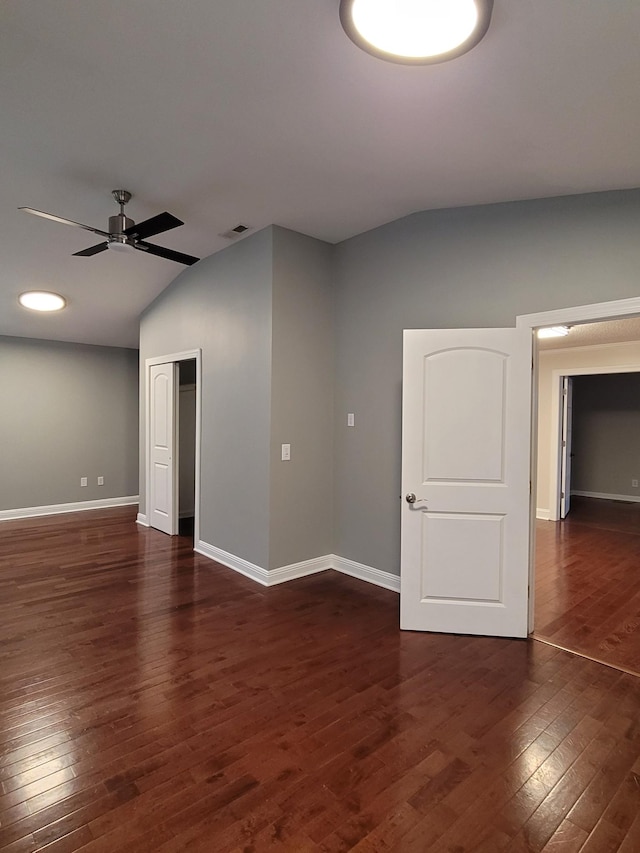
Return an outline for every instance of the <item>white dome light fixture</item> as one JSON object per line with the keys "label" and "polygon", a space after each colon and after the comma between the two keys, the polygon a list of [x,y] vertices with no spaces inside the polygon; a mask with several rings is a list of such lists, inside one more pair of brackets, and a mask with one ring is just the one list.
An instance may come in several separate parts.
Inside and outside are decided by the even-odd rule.
{"label": "white dome light fixture", "polygon": [[340,19],[345,32],[357,46],[373,55],[391,62],[410,64],[430,64],[442,62],[458,57],[470,50],[483,38],[489,26],[494,0],[340,0]]}
{"label": "white dome light fixture", "polygon": [[22,307],[32,310],[43,312],[52,312],[61,310],[66,306],[67,302],[63,297],[56,293],[44,291],[29,291],[21,294],[18,301]]}

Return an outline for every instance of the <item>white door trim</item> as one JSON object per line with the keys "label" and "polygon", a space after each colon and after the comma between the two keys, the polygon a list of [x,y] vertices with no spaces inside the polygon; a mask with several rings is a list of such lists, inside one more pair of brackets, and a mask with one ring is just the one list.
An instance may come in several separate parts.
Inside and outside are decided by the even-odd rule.
{"label": "white door trim", "polygon": [[[556,325],[568,325],[579,322],[594,322],[640,315],[640,297],[583,305],[524,315],[516,316],[516,327],[532,335],[537,328]],[[534,371],[532,381],[532,393],[531,468],[531,497],[530,520],[531,527],[530,542],[529,583],[529,632],[533,631],[534,621],[535,542],[536,500],[537,414],[538,393],[537,370],[537,348],[534,346]]]}
{"label": "white door trim", "polygon": [[172,363],[194,359],[196,363],[196,425],[195,448],[195,494],[194,517],[194,544],[200,540],[200,497],[201,493],[200,482],[201,436],[202,361],[202,350],[197,349],[164,355],[145,359],[144,387],[145,397],[145,513],[148,518],[148,503],[150,491],[151,473],[151,441],[150,382],[151,366],[161,364]]}
{"label": "white door trim", "polygon": [[544,326],[559,325],[568,325],[579,322],[596,322],[600,320],[609,320],[627,317],[640,314],[640,296],[616,301],[604,302],[552,310],[552,311],[521,315],[516,317],[516,326],[533,329]]}

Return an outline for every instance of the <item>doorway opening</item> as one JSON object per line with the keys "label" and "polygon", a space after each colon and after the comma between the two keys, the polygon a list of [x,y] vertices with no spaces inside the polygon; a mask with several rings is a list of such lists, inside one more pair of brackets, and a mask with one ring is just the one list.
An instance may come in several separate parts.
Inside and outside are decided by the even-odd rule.
{"label": "doorway opening", "polygon": [[[543,493],[538,490],[536,514],[538,518],[556,521],[566,517],[570,506],[571,492],[586,497],[629,499],[640,498],[640,489],[633,486],[634,475],[630,472],[626,482],[623,469],[625,460],[618,453],[610,460],[606,453],[607,444],[614,450],[614,442],[634,441],[635,436],[625,435],[631,424],[624,426],[629,417],[618,416],[612,423],[612,415],[603,414],[609,421],[592,425],[589,445],[580,447],[581,458],[576,458],[571,426],[574,420],[573,391],[575,382],[578,393],[578,418],[585,407],[585,394],[593,401],[598,400],[598,408],[615,412],[616,408],[606,400],[618,398],[622,405],[616,410],[633,413],[637,407],[627,404],[637,397],[636,383],[640,372],[640,346],[632,348],[637,352],[623,352],[634,340],[618,342],[618,349],[608,343],[606,356],[615,363],[605,364],[599,347],[580,347],[580,358],[593,361],[589,366],[577,366],[571,363],[571,349],[564,349],[557,356],[552,350],[541,354],[553,357],[553,362],[545,371],[550,382],[546,381],[539,363],[538,380],[538,483]],[[600,471],[586,476],[581,466],[595,453]],[[577,486],[573,482],[572,459],[576,459],[578,470]],[[637,327],[640,342],[640,322],[634,321],[629,334]],[[620,385],[607,392],[607,383]],[[548,494],[544,493],[548,476]],[[597,408],[594,401],[589,408]]]}
{"label": "doorway opening", "polygon": [[188,538],[193,542],[195,522],[195,483],[196,461],[196,359],[186,359],[178,362],[178,375],[179,383],[177,399],[177,432],[176,449],[177,453],[178,505],[178,535]]}
{"label": "doorway opening", "polygon": [[[640,505],[634,497],[634,465],[630,463],[637,440],[628,432],[628,417],[640,416],[640,403],[605,406],[605,383],[640,382],[640,322],[636,318],[640,301],[635,299],[540,314],[530,326],[564,324],[580,330],[573,346],[564,339],[556,350],[551,343],[535,354],[533,396],[534,422],[532,454],[532,482],[537,508],[532,519],[530,572],[530,630],[534,639],[557,646],[628,672],[639,674],[640,634],[636,629],[640,585],[635,568],[640,550]],[[571,408],[567,403],[572,381],[578,408],[571,459]],[[617,387],[610,394],[622,400],[630,395]],[[586,340],[589,329],[594,332],[596,340]],[[614,422],[619,424],[618,438],[614,439]],[[579,425],[591,408],[590,418]]]}
{"label": "doorway opening", "polygon": [[200,489],[201,350],[194,350],[151,358],[145,361],[145,409],[146,417],[145,440],[145,514],[139,521],[173,536],[180,535],[187,537],[194,543],[199,542]]}

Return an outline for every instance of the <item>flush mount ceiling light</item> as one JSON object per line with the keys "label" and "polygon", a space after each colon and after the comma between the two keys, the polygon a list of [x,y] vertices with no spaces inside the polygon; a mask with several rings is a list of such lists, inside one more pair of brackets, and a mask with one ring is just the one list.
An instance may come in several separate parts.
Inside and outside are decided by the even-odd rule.
{"label": "flush mount ceiling light", "polygon": [[546,338],[563,337],[569,335],[569,327],[565,326],[556,326],[552,327],[540,328],[537,332],[537,336],[542,339]]}
{"label": "flush mount ceiling light", "polygon": [[67,304],[65,299],[58,294],[52,292],[40,291],[30,291],[22,293],[19,297],[19,301],[20,305],[31,310],[46,312],[58,311],[64,308]]}
{"label": "flush mount ceiling light", "polygon": [[345,32],[362,49],[374,55],[392,62],[411,64],[426,64],[442,62],[460,56],[473,48],[483,37],[489,26],[493,4],[493,0],[340,0],[340,19]]}

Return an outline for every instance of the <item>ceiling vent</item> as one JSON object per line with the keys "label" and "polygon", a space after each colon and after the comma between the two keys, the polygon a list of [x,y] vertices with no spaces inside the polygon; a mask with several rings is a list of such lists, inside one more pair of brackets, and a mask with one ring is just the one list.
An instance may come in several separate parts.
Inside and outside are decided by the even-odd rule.
{"label": "ceiling vent", "polygon": [[227,231],[220,234],[224,238],[233,240],[237,238],[247,231],[250,230],[250,226],[242,224],[238,224],[233,228]]}

